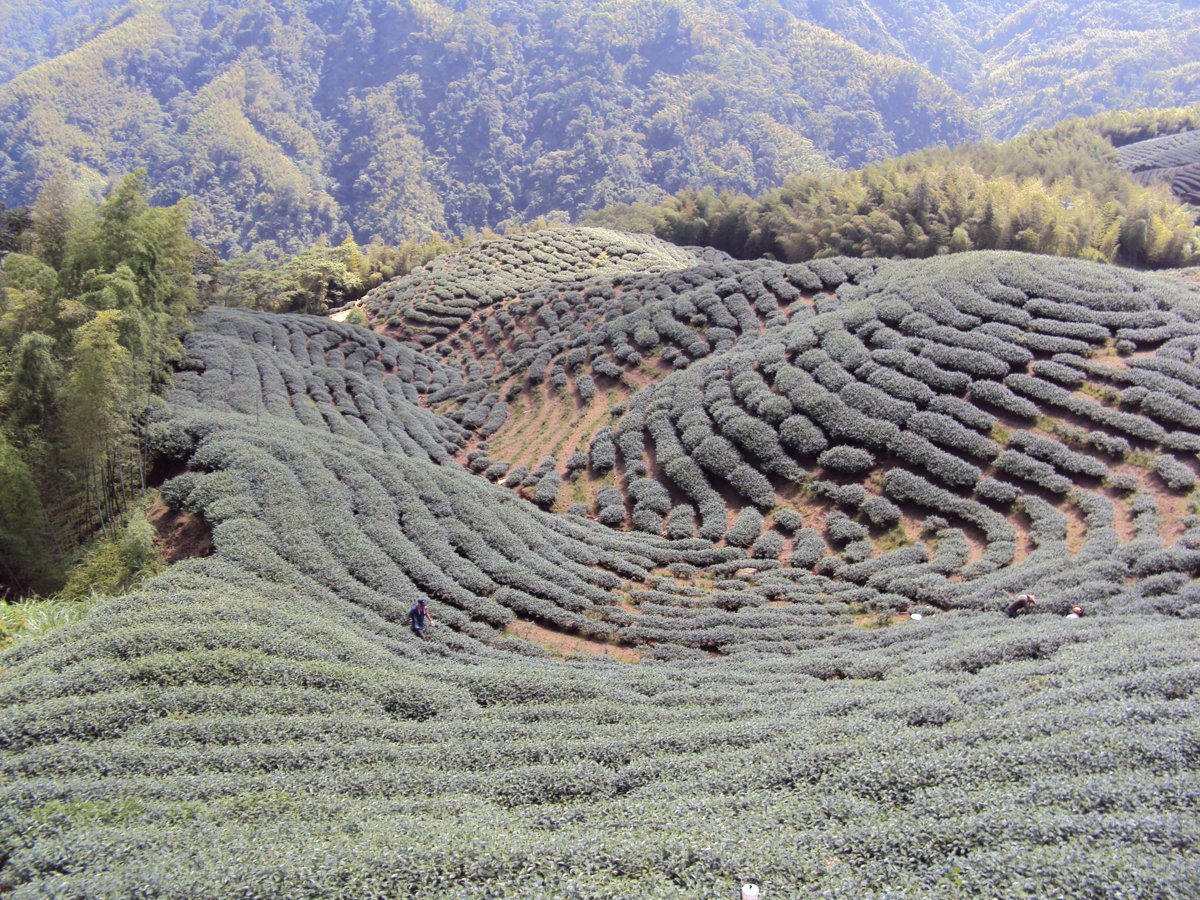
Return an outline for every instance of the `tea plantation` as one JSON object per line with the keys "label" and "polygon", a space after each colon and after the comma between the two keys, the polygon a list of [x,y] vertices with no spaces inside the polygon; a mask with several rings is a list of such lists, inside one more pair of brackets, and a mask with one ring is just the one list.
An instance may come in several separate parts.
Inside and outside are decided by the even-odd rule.
{"label": "tea plantation", "polygon": [[1146,184],[1164,180],[1181,200],[1194,205],[1200,202],[1200,129],[1148,139],[1125,145],[1118,149],[1118,158],[1122,166],[1132,172],[1139,181]]}
{"label": "tea plantation", "polygon": [[[194,323],[168,404],[152,428],[168,504],[198,515],[212,530],[215,554],[178,563],[134,594],[99,606],[85,621],[10,651],[0,663],[0,890],[17,896],[362,897],[728,897],[751,879],[769,896],[1195,896],[1200,890],[1200,526],[1194,485],[1200,470],[1200,301],[1174,282],[1104,266],[1012,254],[969,254],[917,262],[747,263],[594,229],[552,232],[481,245],[382,288],[364,302],[382,333],[311,318],[212,309]],[[423,643],[403,623],[417,596],[427,596],[437,623]],[[1042,601],[1029,616],[1004,617],[1010,594],[1032,589]]]}

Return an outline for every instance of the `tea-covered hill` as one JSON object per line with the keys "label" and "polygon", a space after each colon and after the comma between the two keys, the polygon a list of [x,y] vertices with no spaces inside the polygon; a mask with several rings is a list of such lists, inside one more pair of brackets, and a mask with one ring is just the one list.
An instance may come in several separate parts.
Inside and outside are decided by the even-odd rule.
{"label": "tea-covered hill", "polygon": [[1166,0],[1012,4],[955,0],[756,2],[657,0],[449,3],[384,0],[135,0],[92,3],[29,0],[0,7],[0,204],[27,204],[57,171],[94,184],[145,166],[164,201],[194,197],[196,234],[223,256],[253,249],[296,251],[322,238],[395,241],[544,216],[570,217],[615,203],[655,202],[680,189],[708,187],[760,194],[789,177],[860,165],[926,147],[1044,128],[1068,116],[1194,102],[1200,12]]}
{"label": "tea-covered hill", "polygon": [[[1200,521],[1193,506],[1200,433],[1200,300],[1180,283],[1099,265],[985,252],[918,262],[745,263],[598,230],[552,232],[481,245],[383,288],[366,303],[386,335],[315,318],[212,309],[198,320],[154,435],[167,501],[211,527],[214,555],[179,563],[132,595],[100,606],[84,622],[6,654],[0,679],[0,884],[15,896],[439,896],[722,897],[752,879],[773,895],[1195,895],[1195,869]],[[423,643],[403,625],[408,606],[425,594],[438,622]],[[1007,592],[1030,590],[1042,598],[1032,615],[1006,619]]]}
{"label": "tea-covered hill", "polygon": [[1135,178],[1146,184],[1162,181],[1169,184],[1174,194],[1187,203],[1200,207],[1200,130],[1190,130],[1136,142],[1119,147],[1118,154],[1121,164],[1133,173]]}

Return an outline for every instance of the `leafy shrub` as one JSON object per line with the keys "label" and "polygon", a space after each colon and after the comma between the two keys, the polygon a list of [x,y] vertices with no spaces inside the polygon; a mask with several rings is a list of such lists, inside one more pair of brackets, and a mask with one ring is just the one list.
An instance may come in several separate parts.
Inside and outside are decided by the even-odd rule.
{"label": "leafy shrub", "polygon": [[535,500],[540,506],[547,507],[553,506],[557,499],[562,483],[562,477],[558,472],[552,471],[542,476],[537,483],[535,490]]}
{"label": "leafy shrub", "polygon": [[601,429],[593,439],[590,449],[590,460],[592,469],[598,473],[602,474],[609,471],[614,467],[616,460],[616,446],[613,440],[612,433],[609,429]]}
{"label": "leafy shrub", "polygon": [[80,564],[72,570],[66,583],[58,594],[58,600],[80,602],[94,594],[113,596],[125,592],[141,581],[156,574],[163,568],[156,544],[156,532],[143,513],[136,509],[128,517],[127,521],[110,536],[99,540],[85,552]]}
{"label": "leafy shrub", "polygon": [[725,540],[729,545],[741,547],[750,547],[758,537],[763,528],[763,516],[758,510],[752,507],[746,507],[739,514],[736,520],[725,535]]}
{"label": "leafy shrub", "polygon": [[826,543],[820,532],[810,528],[804,528],[796,533],[796,542],[791,557],[791,565],[796,568],[810,568],[815,565],[827,554],[828,550]]}
{"label": "leafy shrub", "polygon": [[1195,486],[1196,480],[1194,472],[1187,466],[1171,455],[1163,454],[1155,458],[1153,468],[1155,474],[1159,476],[1168,487],[1176,491],[1189,491]]}
{"label": "leafy shrub", "polygon": [[670,512],[667,523],[667,536],[674,539],[689,538],[693,536],[695,529],[695,512],[693,507],[684,504],[673,507]]}
{"label": "leafy shrub", "polygon": [[751,547],[751,557],[758,559],[777,559],[782,552],[784,545],[783,538],[776,533],[768,532],[757,539]]}
{"label": "leafy shrub", "polygon": [[821,453],[818,459],[818,464],[825,468],[850,474],[865,472],[873,468],[875,461],[873,454],[861,448],[851,446],[842,445],[831,448]]}
{"label": "leafy shrub", "polygon": [[783,443],[793,452],[800,456],[813,456],[826,449],[829,445],[822,431],[805,416],[801,415],[794,415],[783,422],[780,428],[780,437]]}

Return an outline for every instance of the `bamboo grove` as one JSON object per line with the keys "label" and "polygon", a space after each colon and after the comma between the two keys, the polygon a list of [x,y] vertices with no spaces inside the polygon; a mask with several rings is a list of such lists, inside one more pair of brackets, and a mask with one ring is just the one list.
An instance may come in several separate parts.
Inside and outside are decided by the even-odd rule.
{"label": "bamboo grove", "polygon": [[8,490],[0,491],[0,579],[7,590],[52,589],[61,578],[63,563],[78,545],[97,531],[103,534],[146,483],[145,419],[178,345],[176,330],[196,297],[192,267],[194,244],[187,232],[188,204],[157,208],[148,204],[145,174],[137,173],[122,180],[101,203],[83,198],[69,179],[55,178],[29,212],[29,228],[18,237],[0,267],[0,477]]}
{"label": "bamboo grove", "polygon": [[848,172],[801,176],[756,198],[711,190],[683,191],[655,205],[614,206],[585,217],[589,222],[653,233],[675,243],[711,245],[744,259],[768,254],[792,262],[839,254],[883,258],[920,258],[975,249],[1012,250],[1157,268],[1193,265],[1200,260],[1200,239],[1192,191],[1200,110],[1193,108],[1116,114],[1072,121],[1004,143],[978,143],[924,150]]}

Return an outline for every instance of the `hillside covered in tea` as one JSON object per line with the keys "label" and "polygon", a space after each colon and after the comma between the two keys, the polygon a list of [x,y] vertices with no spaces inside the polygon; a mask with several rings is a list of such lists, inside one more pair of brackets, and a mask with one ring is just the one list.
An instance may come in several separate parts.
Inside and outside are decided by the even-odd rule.
{"label": "hillside covered in tea", "polygon": [[[432,896],[725,897],[750,880],[771,896],[1112,895],[1182,897],[1196,894],[1200,559],[1200,376],[1200,298],[1178,281],[1095,263],[987,251],[905,262],[835,258],[796,264],[750,262],[599,228],[544,231],[478,244],[379,287],[360,302],[373,330],[313,317],[210,308],[186,336],[168,400],[149,429],[166,505],[211,531],[212,552],[177,563],[129,595],[99,604],[84,621],[6,653],[0,685],[0,887],[14,896]],[[423,643],[404,624],[416,597],[429,596],[436,623]],[[1041,602],[1026,616],[1004,617],[1012,594],[1033,591]]]}
{"label": "hillside covered in tea", "polygon": [[1200,12],[1166,1],[1009,4],[958,0],[759,2],[657,0],[449,3],[384,0],[137,0],[90,3],[30,0],[0,8],[0,204],[25,205],[59,171],[101,190],[110,179],[144,166],[163,203],[194,197],[196,236],[224,257],[255,249],[292,253],[321,239],[391,242],[548,217],[563,219],[615,203],[655,202],[684,188],[761,193],[793,176],[856,167],[926,147],[985,137],[1007,138],[1075,115],[1194,102],[1199,85],[1195,61]]}
{"label": "hillside covered in tea", "polygon": [[1143,183],[1166,182],[1177,197],[1194,206],[1200,206],[1200,129],[1196,129],[1147,139],[1122,146],[1118,152],[1121,164]]}

